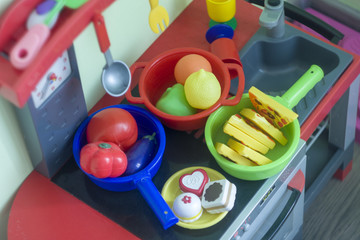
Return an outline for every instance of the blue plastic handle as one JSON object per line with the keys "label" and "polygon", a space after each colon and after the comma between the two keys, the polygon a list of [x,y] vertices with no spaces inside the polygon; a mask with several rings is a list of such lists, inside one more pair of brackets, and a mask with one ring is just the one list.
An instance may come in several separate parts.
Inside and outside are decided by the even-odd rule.
{"label": "blue plastic handle", "polygon": [[160,221],[164,229],[166,229],[172,226],[178,222],[179,220],[175,215],[163,198],[158,190],[151,180],[150,176],[146,177],[144,177],[137,181],[136,184],[138,189],[153,211],[157,217]]}

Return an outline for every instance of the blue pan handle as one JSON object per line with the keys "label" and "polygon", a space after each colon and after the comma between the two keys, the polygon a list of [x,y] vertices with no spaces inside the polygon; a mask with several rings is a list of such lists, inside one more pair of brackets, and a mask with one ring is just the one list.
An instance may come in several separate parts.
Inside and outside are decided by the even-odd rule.
{"label": "blue pan handle", "polygon": [[175,215],[163,198],[158,190],[151,180],[150,175],[149,177],[145,177],[140,179],[136,182],[136,185],[138,189],[151,208],[158,218],[163,226],[164,230],[172,226],[178,222],[179,220]]}

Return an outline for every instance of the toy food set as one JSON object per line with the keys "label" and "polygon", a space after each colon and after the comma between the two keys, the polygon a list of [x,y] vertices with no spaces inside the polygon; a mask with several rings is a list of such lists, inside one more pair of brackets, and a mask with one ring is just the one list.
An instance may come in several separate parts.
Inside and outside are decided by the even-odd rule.
{"label": "toy food set", "polygon": [[[258,180],[267,178],[274,175],[283,169],[286,165],[295,151],[299,141],[300,131],[299,121],[295,117],[290,121],[274,121],[273,113],[283,117],[282,107],[278,108],[280,103],[290,110],[324,77],[324,73],[320,67],[316,65],[311,65],[309,69],[288,89],[282,97],[277,97],[271,98],[266,95],[266,100],[263,99],[263,95],[259,94],[254,87],[250,88],[249,93],[244,95],[238,105],[225,108],[222,107],[215,111],[208,119],[205,128],[205,139],[208,148],[221,168],[232,176],[246,180]],[[251,127],[256,128],[280,144],[276,144],[274,148],[269,150],[265,155],[253,144],[245,143],[242,138],[236,140],[230,138],[241,134],[236,134],[238,129],[245,130],[242,125],[244,122],[249,125],[247,129]],[[225,151],[216,151],[226,149],[217,143],[221,143],[225,145],[230,143],[232,147],[228,146],[237,153],[250,160],[255,162],[258,166],[239,165],[232,159],[237,159],[232,151],[231,156]],[[240,124],[236,124],[234,120],[239,120],[233,117],[239,114],[246,120]],[[230,130],[227,124],[230,118],[232,123],[239,128]],[[223,132],[225,127],[227,133]],[[268,99],[274,100],[275,102],[267,100]],[[259,99],[257,95],[261,95]],[[258,143],[261,140],[257,139]]]}
{"label": "toy food set", "polygon": [[[228,205],[228,209],[217,213],[211,213],[205,210],[204,206],[202,204],[203,195],[207,185],[219,180],[225,180],[225,178],[222,174],[211,168],[195,166],[196,167],[189,167],[181,170],[172,175],[165,183],[161,192],[161,194],[169,206],[171,206],[175,213],[179,218],[178,226],[190,229],[200,229],[207,228],[214,225],[223,219],[231,209],[231,201]],[[187,205],[189,201],[189,197],[183,198],[185,196],[189,196],[191,201],[195,201],[196,205],[194,206]],[[200,212],[200,206],[202,210],[201,216],[199,216]],[[200,201],[198,206],[198,200]],[[197,210],[192,210],[194,208]]]}
{"label": "toy food set", "polygon": [[201,203],[204,209],[208,212],[212,214],[220,213],[225,211],[229,211],[233,208],[236,196],[236,186],[227,180],[223,179],[221,180],[213,181],[206,184],[204,191],[202,196]]}
{"label": "toy food set", "polygon": [[254,139],[262,144],[266,146],[270,149],[273,149],[275,145],[275,142],[265,134],[261,131],[247,122],[246,119],[245,119],[238,114],[235,114],[228,120],[229,124],[230,124]]}
{"label": "toy food set", "polygon": [[179,195],[175,200],[172,208],[175,214],[179,219],[181,221],[186,223],[190,223],[195,221],[199,219],[201,216],[203,212],[203,208],[202,207],[200,198],[196,195],[192,193],[188,192]]}
{"label": "toy food set", "polygon": [[185,116],[194,114],[198,111],[196,109],[204,110],[210,107],[217,102],[221,94],[221,87],[216,77],[212,72],[212,67],[208,60],[203,56],[196,54],[189,54],[180,59],[175,66],[174,71],[174,76],[177,83],[167,89],[157,102],[156,107],[166,113],[178,116]]}
{"label": "toy food set", "polygon": [[221,93],[221,87],[216,77],[213,73],[205,71],[203,68],[198,71],[193,73],[187,78],[185,83],[184,88],[186,98],[190,105],[195,108],[204,110],[209,108],[217,102],[220,97]]}
{"label": "toy food set", "polygon": [[[230,63],[225,63],[211,52],[202,49],[194,48],[177,48],[166,51],[148,62],[136,62],[130,68],[132,73],[141,68],[142,70],[138,84],[139,88],[139,96],[132,96],[132,91],[127,91],[125,95],[128,102],[136,104],[144,104],[150,112],[154,113],[160,119],[163,124],[170,128],[181,131],[188,131],[203,128],[209,115],[214,111],[221,106],[231,106],[236,104],[240,101],[244,87],[244,74],[241,65]],[[157,108],[156,105],[168,88],[173,87],[177,82],[174,75],[174,69],[179,60],[186,56],[192,54],[200,55],[205,58],[210,64],[212,69],[211,73],[216,77],[217,81],[212,85],[211,89],[219,89],[218,85],[220,85],[221,93],[219,99],[207,109],[198,109],[195,114],[184,116],[178,116],[166,113]],[[233,98],[229,98],[229,93],[231,80],[230,75],[231,71],[236,73],[239,78],[238,89]],[[200,90],[196,92],[190,90],[190,96],[198,96],[198,92],[202,93],[203,89],[197,88]],[[194,80],[194,83],[199,82],[202,86],[204,83],[203,78]],[[209,74],[205,74],[207,77]]]}
{"label": "toy food set", "polygon": [[94,142],[100,141],[111,142],[118,144],[120,148],[126,151],[135,143],[138,138],[138,127],[137,123],[135,119],[129,112],[125,110],[120,108],[113,107],[111,108],[106,108],[101,111],[97,112],[91,119],[88,124],[86,131],[87,140],[89,143]]}
{"label": "toy food set", "polygon": [[256,166],[257,164],[249,159],[244,157],[228,146],[222,143],[216,142],[215,145],[216,151],[220,154],[224,156],[234,162],[240,165],[249,166]]}
{"label": "toy food set", "polygon": [[172,86],[166,89],[162,96],[161,97],[157,102],[155,107],[165,113],[177,116],[185,116],[192,115],[196,113],[197,113],[197,109],[196,109],[191,106],[190,105],[186,99],[185,94],[184,87],[181,83],[177,83]]}
{"label": "toy food set", "polygon": [[230,211],[234,205],[236,193],[236,186],[225,179],[211,181],[204,169],[199,168],[194,170],[191,174],[184,174],[180,176],[179,183],[179,187],[184,193],[180,194],[175,200],[173,205],[173,209],[176,215],[179,217],[180,221],[187,222],[192,222],[198,220],[202,213],[202,208],[205,208],[208,213],[212,214],[216,214],[227,211]]}
{"label": "toy food set", "polygon": [[254,150],[244,145],[243,144],[232,139],[229,139],[229,140],[227,143],[229,147],[233,149],[242,156],[249,159],[254,162],[259,166],[271,163],[272,162],[270,159]]}
{"label": "toy food set", "polygon": [[180,177],[179,181],[179,185],[180,189],[184,192],[188,192],[193,193],[198,196],[201,197],[203,191],[205,186],[209,181],[209,178],[205,170],[204,170],[200,168],[199,169],[195,169],[191,174],[185,174]]}
{"label": "toy food set", "polygon": [[118,177],[124,173],[127,167],[127,157],[125,153],[121,150],[119,146],[114,143],[98,142],[90,143],[86,145],[81,149],[80,156],[80,166],[86,173],[91,174],[98,178],[114,177]]}
{"label": "toy food set", "polygon": [[107,108],[96,113],[89,122],[86,129],[86,133],[88,144],[81,149],[80,156],[80,164],[83,170],[89,174],[91,174],[98,178],[115,177],[132,175],[146,167],[151,160],[157,147],[156,136],[156,132],[144,136],[138,139],[138,127],[135,118],[126,110],[119,108]]}
{"label": "toy food set", "polygon": [[298,116],[296,113],[289,109],[278,103],[274,100],[263,93],[255,87],[251,87],[249,90],[249,95],[251,100],[259,113],[266,117],[267,121],[270,121],[277,125],[278,127],[282,127],[296,119]]}
{"label": "toy food set", "polygon": [[272,138],[278,141],[283,145],[286,145],[287,139],[281,131],[270,123],[263,117],[254,110],[249,108],[243,108],[239,113],[245,117],[245,119],[238,114],[232,115],[225,123],[223,127],[223,132],[234,138],[229,138],[226,144],[215,142],[215,148],[218,153],[230,160],[238,164],[248,166],[260,166],[268,164],[272,162],[269,158],[265,156],[270,149],[274,149],[275,145],[275,142]]}
{"label": "toy food set", "polygon": [[316,84],[318,82],[324,77],[324,72],[320,67],[316,65],[312,65],[282,97],[277,96],[274,99],[268,96],[256,88],[252,86],[249,90],[249,96],[251,101],[258,113],[262,115],[275,126],[282,128],[296,119],[299,116],[291,110]]}
{"label": "toy food set", "polygon": [[265,154],[268,152],[269,148],[248,135],[228,122],[226,122],[223,129],[225,133],[233,137],[245,145],[263,154]]}
{"label": "toy food set", "polygon": [[[101,109],[88,117],[81,124],[76,132],[73,143],[73,154],[76,162],[79,167],[93,183],[106,190],[118,192],[128,191],[138,189],[161,223],[164,229],[166,229],[177,223],[178,219],[165,201],[152,181],[152,177],[156,174],[161,164],[166,142],[165,131],[159,120],[145,109],[139,107],[123,104],[125,105],[115,105]],[[133,173],[126,176],[99,178],[86,172],[82,167],[80,163],[80,151],[88,145],[87,139],[100,139],[112,139],[117,152],[120,152],[123,148],[128,161],[128,167],[132,166],[131,172]],[[114,156],[115,154],[106,149],[105,150],[95,145],[98,148],[92,157],[98,153],[108,154]],[[101,124],[107,131],[98,131]],[[115,136],[119,134],[125,134],[126,138]],[[131,134],[136,134],[137,137],[134,142]],[[100,156],[100,160],[104,160],[105,156]],[[96,158],[88,161],[97,162]],[[132,161],[135,161],[135,166],[132,165]],[[90,126],[92,118],[95,119]],[[123,116],[118,119],[118,115]],[[91,133],[89,138],[88,133]]]}
{"label": "toy food set", "polygon": [[181,84],[184,85],[186,80],[191,74],[200,70],[203,69],[208,72],[212,72],[212,68],[210,62],[204,57],[198,54],[188,54],[180,59],[176,64],[174,70],[174,76],[176,81]]}
{"label": "toy food set", "polygon": [[[260,166],[256,164],[251,166],[243,164],[239,164],[233,159],[239,159],[239,157],[246,158],[227,145],[228,142],[232,137],[224,132],[224,126],[229,119],[235,114],[239,114],[242,109],[247,108],[254,108],[249,98],[248,94],[244,94],[240,103],[234,106],[222,107],[215,111],[208,119],[205,128],[205,141],[210,152],[220,167],[229,174],[237,178],[245,180],[259,180],[268,178],[276,174],[284,168],[296,150],[300,135],[300,126],[298,121],[296,120],[290,124],[281,129],[281,131],[287,139],[288,141],[286,145],[276,144],[274,148],[269,150],[265,156],[273,162]],[[223,150],[218,152],[217,149],[226,149],[231,148],[231,155]],[[222,145],[226,146],[227,148],[223,147]],[[250,161],[252,160],[248,159],[246,160]]]}
{"label": "toy food set", "polygon": [[126,169],[126,170],[123,175],[126,176],[131,175],[141,170],[148,165],[148,164],[153,158],[156,147],[157,142],[156,141],[156,132],[155,132],[151,135],[146,135],[144,136],[140,139],[135,142],[126,152],[127,159],[128,163]]}
{"label": "toy food set", "polygon": [[287,143],[287,139],[279,129],[273,125],[267,120],[257,112],[254,110],[249,108],[245,108],[240,111],[240,114],[247,118],[249,121],[255,125],[264,132],[273,138],[281,144],[284,145]]}

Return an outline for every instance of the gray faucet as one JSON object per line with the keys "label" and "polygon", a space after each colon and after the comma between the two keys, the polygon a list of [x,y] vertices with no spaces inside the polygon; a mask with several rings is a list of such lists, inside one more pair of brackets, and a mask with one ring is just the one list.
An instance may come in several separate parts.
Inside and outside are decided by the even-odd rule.
{"label": "gray faucet", "polygon": [[259,19],[259,24],[264,27],[267,28],[267,35],[270,37],[279,38],[283,36],[285,31],[285,26],[284,5],[284,1],[282,0],[265,0],[264,9]]}

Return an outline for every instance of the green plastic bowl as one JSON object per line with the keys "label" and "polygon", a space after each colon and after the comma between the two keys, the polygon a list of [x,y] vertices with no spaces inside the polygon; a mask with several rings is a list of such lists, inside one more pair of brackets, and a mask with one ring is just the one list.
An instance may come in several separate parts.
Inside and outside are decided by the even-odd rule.
{"label": "green plastic bowl", "polygon": [[288,143],[284,146],[277,142],[273,150],[271,148],[265,156],[272,160],[272,163],[261,166],[245,166],[237,164],[229,160],[218,153],[217,152],[214,146],[216,142],[227,143],[230,136],[223,132],[223,125],[232,115],[240,112],[244,108],[254,108],[249,98],[249,94],[244,94],[239,104],[232,106],[223,106],[221,107],[210,115],[206,123],[205,130],[205,139],[208,148],[220,167],[226,172],[234,177],[245,180],[260,180],[268,178],[278,173],[287,165],[294,153],[298,145],[300,136],[300,126],[297,119],[283,128],[281,130],[288,140]]}

